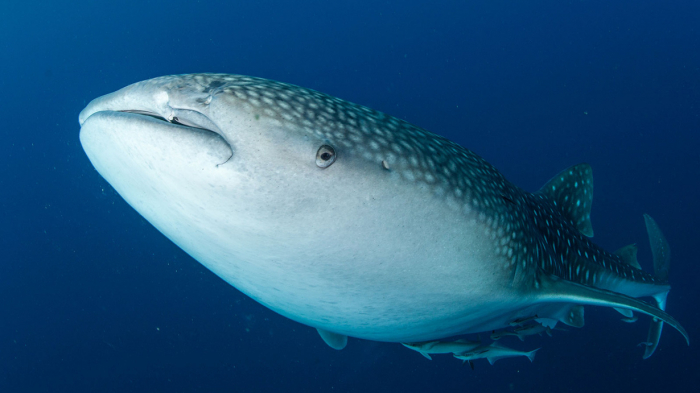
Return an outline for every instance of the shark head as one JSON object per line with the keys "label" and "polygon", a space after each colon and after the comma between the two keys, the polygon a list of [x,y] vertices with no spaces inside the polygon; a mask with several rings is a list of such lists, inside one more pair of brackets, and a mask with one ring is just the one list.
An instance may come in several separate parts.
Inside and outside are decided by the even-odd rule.
{"label": "shark head", "polygon": [[[230,75],[202,74],[164,77],[137,83],[92,101],[80,114],[82,146],[99,173],[143,216],[180,247],[232,285],[277,312],[314,327],[372,339],[416,341],[436,335],[458,334],[474,299],[497,299],[497,288],[487,284],[509,275],[509,264],[468,264],[491,258],[495,236],[488,235],[494,226],[476,206],[460,203],[461,198],[487,206],[505,202],[500,198],[463,190],[470,178],[454,176],[459,170],[452,151],[460,147],[440,137],[382,113],[311,90],[258,78]],[[473,154],[474,167],[485,180],[492,175],[500,186],[508,183],[484,161]],[[404,323],[407,318],[418,321],[415,325]],[[456,308],[448,306],[456,301],[464,304]]]}
{"label": "shark head", "polygon": [[[643,273],[626,257],[606,253],[589,241],[592,180],[588,165],[575,166],[552,179],[539,193],[530,194],[515,187],[481,157],[439,136],[386,114],[308,89],[260,78],[219,74],[193,74],[157,78],[131,85],[92,101],[79,115],[81,145],[97,170],[131,206],[182,249],[227,282],[274,311],[317,329],[332,348],[344,348],[348,336],[384,341],[423,342],[455,335],[500,329],[528,317],[583,326],[581,303],[638,311],[659,318],[648,341],[657,343],[663,320],[688,335],[663,309],[668,288],[665,278]],[[658,229],[653,231],[660,257],[659,270],[668,271],[668,247]],[[654,295],[658,304],[654,307],[631,298]]]}

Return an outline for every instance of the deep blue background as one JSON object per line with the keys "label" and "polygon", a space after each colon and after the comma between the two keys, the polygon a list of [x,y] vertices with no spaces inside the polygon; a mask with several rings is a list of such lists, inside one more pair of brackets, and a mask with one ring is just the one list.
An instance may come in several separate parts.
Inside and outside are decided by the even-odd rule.
{"label": "deep blue background", "polygon": [[674,253],[668,311],[684,324],[696,344],[700,338],[698,241],[700,210],[700,2],[694,0],[658,1],[271,1],[64,1],[0,1],[0,358],[0,392],[385,391],[647,392],[694,391],[700,384],[700,345],[686,346],[680,335],[667,327],[656,355],[643,362],[637,343],[646,339],[647,317],[629,326],[614,311],[587,307],[585,328],[509,344],[523,348],[543,347],[532,365],[523,358],[503,360],[492,367],[482,360],[473,372],[448,356],[436,356],[432,362],[398,345],[352,339],[340,353],[325,346],[314,330],[278,316],[237,292],[178,249],[127,205],[94,170],[78,144],[78,113],[91,99],[140,80],[172,73],[219,72],[249,74],[302,85],[378,109],[441,134],[484,156],[516,184],[533,191],[561,169],[583,161],[593,165],[596,180],[593,219],[597,243],[611,250],[637,241],[642,265],[650,270],[651,259],[641,214],[650,213],[664,230]]}

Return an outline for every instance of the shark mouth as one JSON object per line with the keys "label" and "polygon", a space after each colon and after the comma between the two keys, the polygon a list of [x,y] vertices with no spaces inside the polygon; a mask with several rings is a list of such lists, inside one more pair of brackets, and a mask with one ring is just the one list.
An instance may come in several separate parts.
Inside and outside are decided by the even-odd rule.
{"label": "shark mouth", "polygon": [[125,114],[137,115],[146,119],[156,120],[164,124],[177,126],[179,130],[188,130],[194,132],[209,134],[214,134],[230,149],[230,154],[222,161],[216,165],[219,166],[226,163],[233,157],[234,151],[233,147],[230,142],[226,139],[225,134],[208,118],[202,114],[196,111],[183,109],[172,109],[171,114],[166,117],[159,113],[151,111],[138,109],[124,109],[116,108],[112,105],[105,105],[101,101],[96,105],[91,103],[80,114],[80,122],[81,126],[92,116],[98,114],[104,115],[124,113]]}
{"label": "shark mouth", "polygon": [[[205,127],[201,125],[183,118],[174,115],[167,119],[159,114],[152,112],[140,110],[119,110],[118,112],[126,113],[130,113],[142,115],[151,117],[158,120],[174,124],[197,129],[199,130],[212,132],[218,134],[223,137],[221,133]],[[195,113],[197,112],[187,111],[190,112]],[[214,124],[209,121],[209,123]]]}

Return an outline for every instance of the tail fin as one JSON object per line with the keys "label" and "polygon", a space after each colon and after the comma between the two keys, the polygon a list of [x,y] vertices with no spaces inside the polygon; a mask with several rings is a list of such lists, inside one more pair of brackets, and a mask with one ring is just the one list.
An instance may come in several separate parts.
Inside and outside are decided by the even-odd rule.
{"label": "tail fin", "polygon": [[[664,282],[668,281],[670,262],[670,249],[667,241],[655,221],[649,215],[644,214],[645,222],[652,251],[655,277]],[[648,333],[647,341],[650,345],[645,346],[645,352],[642,358],[647,359],[653,354],[658,345],[663,326],[663,321],[653,317]],[[654,296],[653,304],[661,310],[665,310],[666,305],[667,291]]]}
{"label": "tail fin", "polygon": [[535,356],[536,352],[541,348],[538,348],[534,350],[526,353],[527,358],[532,362],[534,361]]}

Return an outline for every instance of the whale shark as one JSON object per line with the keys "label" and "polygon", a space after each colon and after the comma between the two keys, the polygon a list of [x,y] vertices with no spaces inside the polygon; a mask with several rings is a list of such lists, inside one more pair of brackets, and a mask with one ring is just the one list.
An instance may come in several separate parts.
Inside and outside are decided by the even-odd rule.
{"label": "whale shark", "polygon": [[560,322],[571,326],[582,327],[584,306],[613,307],[628,317],[636,313],[652,317],[644,357],[649,357],[657,347],[664,322],[680,332],[689,344],[689,336],[679,322],[665,312],[670,258],[669,245],[654,220],[645,215],[656,270],[651,274],[640,269],[634,252],[610,253],[592,242],[593,230],[590,218],[593,193],[592,168],[587,164],[574,165],[553,177],[539,190],[530,193],[509,182],[498,170],[475,153],[443,137],[379,111],[306,88],[261,78],[226,74],[191,74],[159,77],[133,84],[93,100],[79,113],[80,143],[93,166],[134,209],[170,240],[219,277],[259,303],[288,318],[317,329],[324,341],[336,350],[345,347],[348,337],[396,343],[429,342],[457,336],[502,329],[536,316],[536,321],[549,328]]}

